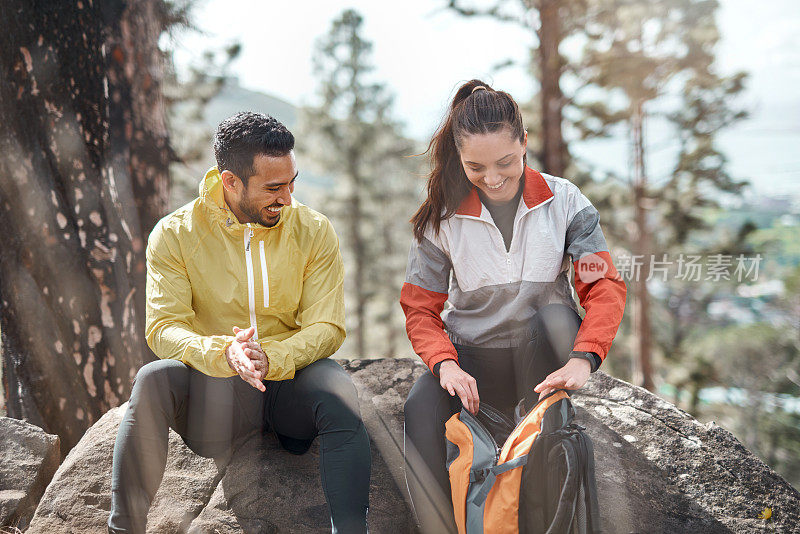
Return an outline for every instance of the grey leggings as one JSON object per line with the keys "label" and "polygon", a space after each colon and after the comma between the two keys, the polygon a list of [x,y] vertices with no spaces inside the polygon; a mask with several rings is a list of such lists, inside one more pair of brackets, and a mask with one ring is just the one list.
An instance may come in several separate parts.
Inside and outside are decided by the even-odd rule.
{"label": "grey leggings", "polygon": [[163,476],[167,457],[169,428],[174,429],[192,451],[204,457],[223,457],[229,454],[233,442],[255,430],[274,430],[284,448],[298,455],[306,452],[316,436],[320,437],[320,470],[325,497],[329,505],[334,532],[362,533],[367,531],[366,520],[371,463],[369,440],[361,419],[355,387],[346,372],[334,360],[322,359],[297,372],[293,380],[265,381],[266,392],[262,393],[238,377],[224,378],[209,377],[175,360],[160,360],[146,364],[137,372],[129,405],[118,431],[113,457],[111,513],[108,522],[109,532],[144,533],[147,513]]}

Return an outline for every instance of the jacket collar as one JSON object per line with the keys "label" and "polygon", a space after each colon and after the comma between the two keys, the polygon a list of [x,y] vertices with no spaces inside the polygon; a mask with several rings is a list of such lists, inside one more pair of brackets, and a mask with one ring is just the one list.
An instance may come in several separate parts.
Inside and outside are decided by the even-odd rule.
{"label": "jacket collar", "polygon": [[[522,199],[527,209],[531,210],[541,205],[553,197],[552,191],[549,187],[541,173],[526,166],[524,177],[524,181]],[[478,194],[477,188],[473,186],[467,196],[462,202],[455,214],[472,217],[481,218],[483,207]]]}
{"label": "jacket collar", "polygon": [[221,175],[217,167],[215,166],[207,171],[204,178],[201,182],[199,188],[199,194],[201,202],[209,209],[213,217],[221,223],[226,229],[233,229],[248,226],[265,229],[272,229],[280,227],[286,218],[290,216],[290,209],[297,207],[297,202],[292,195],[291,206],[285,206],[282,210],[281,216],[277,224],[271,227],[265,227],[255,223],[247,224],[240,223],[224,199],[223,187]]}

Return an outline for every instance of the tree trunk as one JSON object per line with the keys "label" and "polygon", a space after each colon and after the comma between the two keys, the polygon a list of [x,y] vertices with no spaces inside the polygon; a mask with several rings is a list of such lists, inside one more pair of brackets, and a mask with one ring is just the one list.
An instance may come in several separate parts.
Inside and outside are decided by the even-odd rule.
{"label": "tree trunk", "polygon": [[634,270],[635,304],[635,333],[638,344],[639,371],[641,374],[640,385],[650,391],[654,391],[653,373],[651,357],[652,346],[650,312],[650,297],[647,285],[650,269],[651,237],[648,225],[646,208],[647,198],[646,189],[647,183],[644,159],[643,124],[644,120],[643,104],[640,100],[635,105],[632,123],[633,149],[634,159],[634,200],[635,218],[637,237],[633,240],[634,250],[634,258],[638,258],[642,261],[641,272]]}
{"label": "tree trunk", "polygon": [[[0,4],[0,19],[5,27],[0,38],[0,176],[0,225],[6,234],[0,245],[0,322],[3,370],[9,416],[26,419],[60,436],[64,455],[100,415],[129,397],[131,380],[146,354],[143,336],[144,241],[165,197],[166,166],[160,166],[167,149],[161,101],[153,97],[160,89],[153,52],[158,36],[149,17],[157,0],[143,0],[126,9],[123,1],[62,3],[58,2]],[[137,199],[144,203],[142,215],[137,208]]]}
{"label": "tree trunk", "polygon": [[560,78],[563,68],[563,62],[559,52],[559,47],[562,37],[562,28],[559,11],[559,0],[540,0],[538,7],[540,19],[540,27],[537,33],[539,44],[538,54],[541,79],[540,97],[541,101],[542,141],[542,157],[543,171],[562,178],[566,172],[566,149],[562,132],[562,127],[564,99],[560,85]]}
{"label": "tree trunk", "polygon": [[[386,343],[383,353],[385,358],[396,358],[399,333],[393,320],[393,309],[397,306],[396,295],[396,264],[392,261],[396,256],[395,243],[392,226],[396,223],[396,219],[387,217],[379,223],[382,225],[382,236],[384,244],[383,250],[384,260],[388,260],[381,270],[382,274],[381,290],[392,288],[387,293],[387,297],[384,301],[385,310],[384,323]],[[384,199],[383,203],[385,215],[391,213],[390,199]]]}
{"label": "tree trunk", "polygon": [[689,406],[689,413],[695,417],[699,417],[699,405],[700,399],[699,394],[702,388],[702,382],[698,381],[694,381],[691,386],[691,394]]}
{"label": "tree trunk", "polygon": [[[134,227],[131,243],[133,263],[130,267],[134,309],[139,319],[128,324],[143,327],[125,334],[131,338],[141,338],[143,333],[145,298],[145,249],[148,236],[158,220],[166,214],[169,197],[169,166],[174,157],[169,144],[166,120],[166,112],[162,91],[163,56],[158,46],[159,37],[164,29],[161,0],[137,0],[126,5],[110,28],[105,45],[108,51],[105,58],[110,100],[108,121],[109,155],[107,161],[115,181],[130,184],[124,188],[129,195],[121,203],[124,208],[124,220]],[[143,364],[156,358],[149,347],[139,339]]]}
{"label": "tree trunk", "polygon": [[367,256],[366,243],[363,233],[363,227],[365,223],[361,204],[363,192],[363,186],[359,170],[359,155],[354,147],[348,151],[348,175],[350,179],[351,188],[349,221],[350,241],[353,255],[354,269],[353,283],[356,303],[355,307],[356,325],[356,343],[357,357],[362,358],[366,356],[366,307],[368,298],[368,293],[366,281],[366,262]]}

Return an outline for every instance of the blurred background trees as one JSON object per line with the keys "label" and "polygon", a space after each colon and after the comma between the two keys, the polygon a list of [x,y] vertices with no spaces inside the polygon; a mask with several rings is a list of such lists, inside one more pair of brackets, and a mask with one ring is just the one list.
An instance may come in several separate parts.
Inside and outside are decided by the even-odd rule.
{"label": "blurred background trees", "polygon": [[346,287],[350,350],[357,355],[379,354],[394,358],[404,334],[403,320],[397,304],[398,290],[404,280],[406,257],[410,242],[406,224],[417,207],[418,185],[412,177],[418,172],[419,161],[408,159],[414,152],[414,143],[401,135],[401,127],[392,117],[393,100],[385,84],[371,80],[372,67],[370,57],[372,44],[361,37],[362,16],[352,10],[347,10],[334,20],[330,31],[318,41],[313,61],[316,75],[320,82],[320,105],[303,109],[297,138],[300,149],[317,171],[332,176],[335,185],[317,202],[338,228],[346,266]]}
{"label": "blurred background trees", "polygon": [[[5,127],[0,136],[0,218],[7,235],[0,245],[0,329],[3,337],[2,368],[8,415],[29,419],[60,435],[68,448],[103,411],[127,399],[133,371],[151,356],[142,340],[143,246],[152,224],[163,214],[194,198],[202,175],[214,162],[209,143],[216,123],[242,108],[273,114],[296,134],[299,174],[295,197],[332,218],[345,256],[349,338],[338,354],[344,357],[413,356],[397,302],[411,236],[408,220],[420,202],[427,168],[426,136],[407,133],[414,116],[400,116],[394,95],[399,80],[380,78],[375,51],[383,41],[367,39],[366,18],[352,9],[336,13],[325,30],[293,37],[313,42],[314,98],[304,103],[270,95],[286,75],[281,50],[265,50],[257,68],[271,72],[263,87],[241,87],[235,68],[249,44],[239,34],[222,46],[205,46],[189,63],[175,60],[183,48],[178,35],[195,5],[146,0],[132,4],[46,3],[47,9],[0,4],[0,18],[8,29],[0,39],[0,116]],[[796,236],[800,220],[800,197],[756,196],[731,169],[719,139],[748,116],[741,97],[749,83],[746,74],[719,68],[719,2],[712,0],[444,0],[436,4],[456,28],[480,21],[499,21],[531,38],[512,53],[497,48],[494,73],[516,70],[527,76],[532,91],[513,95],[522,105],[529,136],[529,163],[540,170],[576,181],[600,211],[606,236],[630,290],[624,322],[603,370],[653,390],[703,420],[716,419],[797,486],[800,482],[800,252]],[[762,259],[751,276],[712,276],[709,267],[714,257]],[[627,165],[608,167],[586,155],[585,146],[606,147],[611,140],[624,142]],[[462,52],[456,48],[408,59],[419,64]],[[445,106],[448,94],[427,95],[426,79],[419,78],[414,89]],[[492,45],[485,34],[474,39]]]}
{"label": "blurred background trees", "polygon": [[[621,187],[608,190],[619,207],[630,206],[614,212],[633,224],[621,225],[618,218],[609,231],[633,256],[645,259],[640,274],[629,284],[634,302],[627,317],[632,318],[638,364],[636,381],[648,389],[655,390],[653,362],[653,335],[657,327],[652,318],[652,299],[647,282],[655,255],[677,254],[692,233],[708,230],[701,216],[701,209],[714,205],[720,193],[737,193],[745,183],[732,180],[725,167],[725,158],[714,145],[717,133],[745,115],[733,107],[745,76],[742,72],[725,78],[716,73],[714,52],[719,34],[716,26],[714,2],[687,0],[664,1],[653,4],[635,3],[628,0],[598,0],[590,4],[587,16],[586,41],[578,71],[584,93],[592,95],[582,107],[583,138],[605,134],[617,124],[623,124],[631,142],[632,173],[629,177],[617,176],[613,179]],[[647,120],[666,121],[665,127],[673,131],[678,144],[669,175],[660,180],[650,176],[646,164],[645,124]]]}

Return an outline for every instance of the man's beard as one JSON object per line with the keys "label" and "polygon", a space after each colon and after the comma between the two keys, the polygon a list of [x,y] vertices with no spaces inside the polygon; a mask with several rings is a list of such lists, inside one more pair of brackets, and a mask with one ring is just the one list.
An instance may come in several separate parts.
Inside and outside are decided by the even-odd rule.
{"label": "man's beard", "polygon": [[246,193],[245,193],[238,207],[241,212],[251,220],[265,227],[271,227],[276,225],[280,218],[280,213],[276,213],[277,217],[268,220],[263,216],[264,210],[252,203],[250,203]]}

